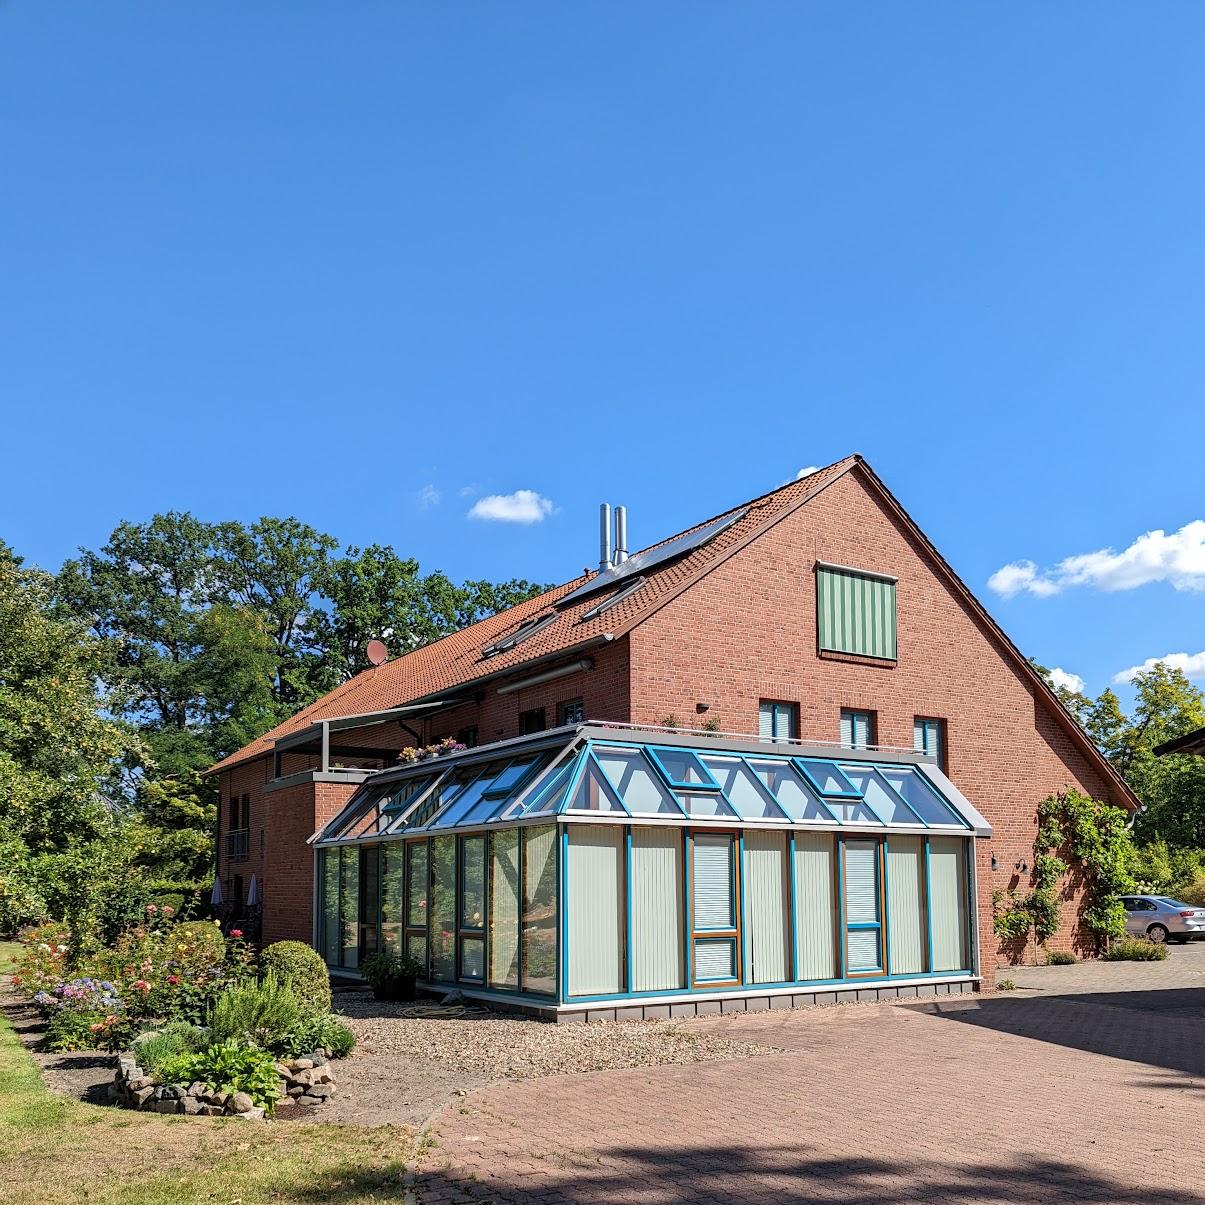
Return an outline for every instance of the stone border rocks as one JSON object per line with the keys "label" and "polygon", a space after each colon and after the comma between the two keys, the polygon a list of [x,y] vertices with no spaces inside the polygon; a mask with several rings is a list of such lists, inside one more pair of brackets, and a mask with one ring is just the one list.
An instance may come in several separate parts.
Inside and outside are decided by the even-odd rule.
{"label": "stone border rocks", "polygon": [[[264,1108],[257,1106],[247,1093],[214,1091],[204,1083],[164,1084],[138,1066],[136,1053],[119,1054],[117,1071],[109,1091],[110,1098],[122,1107],[165,1114],[214,1117],[233,1116],[248,1120],[262,1120],[266,1114]],[[317,1107],[336,1094],[335,1079],[329,1060],[323,1052],[319,1051],[293,1059],[277,1061],[281,1102],[292,1101],[302,1106]]]}

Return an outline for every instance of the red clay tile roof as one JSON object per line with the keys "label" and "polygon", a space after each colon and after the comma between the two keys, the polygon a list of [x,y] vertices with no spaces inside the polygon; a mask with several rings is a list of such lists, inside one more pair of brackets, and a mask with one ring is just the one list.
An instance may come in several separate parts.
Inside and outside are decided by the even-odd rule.
{"label": "red clay tile roof", "polygon": [[[527,621],[551,610],[556,602],[591,579],[588,574],[381,665],[364,671],[210,768],[212,773],[271,751],[275,740],[320,720],[385,710],[464,687],[479,679],[560,653],[603,637],[623,635],[692,582],[785,513],[853,467],[859,458],[851,456],[649,546],[653,548],[727,516],[745,511],[741,518],[693,551],[646,571],[644,586],[594,619],[582,619],[608,592],[592,593],[558,611],[553,621],[516,647],[486,658],[482,651]],[[631,583],[629,579],[610,589],[614,593]]]}
{"label": "red clay tile roof", "polygon": [[[319,720],[381,711],[447,693],[489,676],[562,653],[607,636],[620,637],[768,527],[858,464],[866,480],[930,553],[942,573],[992,631],[1003,648],[1092,764],[1116,787],[1118,796],[1133,810],[1142,806],[1137,797],[957,574],[862,458],[857,453],[676,534],[684,535],[717,520],[744,510],[741,518],[689,553],[647,570],[645,585],[594,619],[582,619],[607,593],[590,594],[557,611],[555,619],[516,647],[486,658],[484,650],[526,621],[554,609],[554,604],[591,578],[585,575],[378,667],[364,671],[212,767],[212,773],[271,751],[275,740]],[[620,591],[630,583],[622,581],[612,591]]]}

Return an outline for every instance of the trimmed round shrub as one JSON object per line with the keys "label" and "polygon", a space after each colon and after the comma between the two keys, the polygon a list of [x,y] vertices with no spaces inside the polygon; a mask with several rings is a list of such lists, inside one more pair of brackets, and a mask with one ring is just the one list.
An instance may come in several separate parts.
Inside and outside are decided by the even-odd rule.
{"label": "trimmed round shrub", "polygon": [[314,1014],[324,1014],[330,1011],[332,998],[328,970],[320,955],[308,945],[298,941],[286,940],[267,945],[260,957],[260,965],[264,973],[274,972],[279,981],[289,987],[303,1009]]}

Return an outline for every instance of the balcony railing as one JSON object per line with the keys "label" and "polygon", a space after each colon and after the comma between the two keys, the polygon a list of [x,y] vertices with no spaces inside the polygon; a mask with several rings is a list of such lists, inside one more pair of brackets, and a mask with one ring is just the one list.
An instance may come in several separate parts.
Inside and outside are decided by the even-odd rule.
{"label": "balcony railing", "polygon": [[232,861],[246,860],[249,856],[249,830],[236,830],[228,832],[225,836],[225,851],[227,860]]}

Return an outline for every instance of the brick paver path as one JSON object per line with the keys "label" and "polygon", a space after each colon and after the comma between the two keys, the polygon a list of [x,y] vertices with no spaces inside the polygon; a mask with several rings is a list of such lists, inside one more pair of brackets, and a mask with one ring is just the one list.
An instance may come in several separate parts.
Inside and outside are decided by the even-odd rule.
{"label": "brick paver path", "polygon": [[785,1202],[837,1201],[873,1205],[913,1202],[985,1203],[1116,1202],[1128,1205],[1205,1205],[1205,1042],[1205,944],[1173,953],[1167,964],[1106,964],[1009,972],[1023,991],[914,1006],[864,1005],[710,1018],[689,1023],[783,1048],[784,1054],[747,1060],[567,1076],[489,1087],[439,1117],[415,1191],[420,1202]]}

